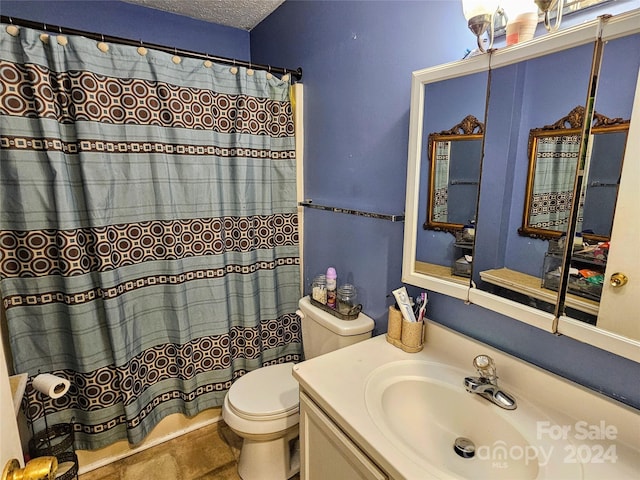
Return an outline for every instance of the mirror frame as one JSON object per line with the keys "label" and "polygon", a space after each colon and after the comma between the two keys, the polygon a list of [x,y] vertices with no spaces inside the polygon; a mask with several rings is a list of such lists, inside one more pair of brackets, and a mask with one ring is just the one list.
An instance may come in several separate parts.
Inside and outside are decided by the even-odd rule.
{"label": "mirror frame", "polygon": [[[465,224],[446,222],[438,222],[433,220],[433,207],[435,203],[435,191],[436,169],[435,154],[436,142],[441,141],[465,141],[478,140],[482,141],[484,137],[484,123],[480,122],[474,115],[467,115],[462,121],[450,129],[429,134],[428,139],[429,181],[429,193],[427,196],[427,201],[426,220],[422,226],[426,230],[445,231],[454,234],[458,231],[462,230]],[[478,160],[479,164],[483,158],[479,158]],[[477,207],[477,194],[476,196],[476,209]]]}
{"label": "mirror frame", "polygon": [[[529,161],[523,213],[522,225],[517,232],[522,236],[543,239],[558,239],[565,233],[559,230],[546,229],[529,226],[530,212],[532,206],[536,164],[536,147],[539,139],[544,137],[581,135],[585,113],[585,106],[576,106],[564,117],[552,124],[530,130],[528,142],[528,157]],[[630,120],[624,120],[620,118],[610,118],[594,111],[591,131],[592,135],[624,131],[628,132]],[[598,242],[609,241],[610,236],[591,234],[583,234],[583,238],[588,241]]]}

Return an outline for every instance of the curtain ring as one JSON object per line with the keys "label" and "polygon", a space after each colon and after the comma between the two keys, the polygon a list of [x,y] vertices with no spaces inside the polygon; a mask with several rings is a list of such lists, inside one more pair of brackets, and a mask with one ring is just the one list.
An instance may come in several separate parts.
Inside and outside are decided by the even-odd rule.
{"label": "curtain ring", "polygon": [[101,40],[97,45],[98,49],[104,53],[108,52],[109,48],[109,46],[108,44],[104,42],[104,36],[105,35],[101,34]]}
{"label": "curtain ring", "polygon": [[238,70],[238,68],[234,65],[236,65],[236,61],[234,57],[233,61],[233,65],[230,69],[230,71],[233,75],[237,74]]}
{"label": "curtain ring", "polygon": [[266,76],[267,80],[270,80],[273,76],[271,72],[271,67],[272,66],[268,65],[268,70]]}
{"label": "curtain ring", "polygon": [[246,72],[248,76],[252,76],[254,75],[254,71],[252,67],[252,63],[250,61],[249,63],[249,67]]}
{"label": "curtain ring", "polygon": [[58,29],[59,33],[57,37],[57,41],[59,45],[64,46],[65,46],[68,44],[68,40],[66,36],[62,35],[62,31],[61,26],[58,26]]}
{"label": "curtain ring", "polygon": [[177,54],[177,49],[178,48],[174,47],[174,55],[172,58],[172,62],[177,65],[181,63],[181,59]]}
{"label": "curtain ring", "polygon": [[19,28],[13,24],[13,20],[10,16],[9,19],[10,25],[7,26],[5,30],[10,35],[14,37],[18,36],[19,34]]}
{"label": "curtain ring", "polygon": [[205,67],[206,68],[211,68],[213,64],[209,59],[209,54],[207,53],[205,54],[206,58],[206,59],[203,64]]}
{"label": "curtain ring", "polygon": [[[40,39],[42,43],[48,44],[49,42],[49,35],[48,33],[41,33],[39,36]],[[43,30],[46,32],[47,30],[47,26],[44,22],[43,24]]]}
{"label": "curtain ring", "polygon": [[141,39],[138,41],[140,42],[140,46],[137,49],[137,53],[142,56],[146,56],[148,52],[148,51],[143,45],[143,43]]}

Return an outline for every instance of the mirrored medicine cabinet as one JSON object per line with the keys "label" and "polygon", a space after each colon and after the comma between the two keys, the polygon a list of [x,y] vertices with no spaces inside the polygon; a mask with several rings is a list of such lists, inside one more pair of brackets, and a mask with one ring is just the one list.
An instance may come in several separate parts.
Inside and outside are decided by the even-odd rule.
{"label": "mirrored medicine cabinet", "polygon": [[[640,362],[640,328],[632,298],[640,294],[640,259],[632,247],[640,236],[638,185],[640,181],[640,96],[638,76],[640,65],[640,11],[635,11],[608,18],[603,18],[471,59],[413,72],[403,262],[403,282],[462,299],[554,333],[566,335]],[[448,217],[451,185],[442,165],[451,166],[451,146],[437,136],[470,115],[482,122],[483,132],[476,131],[481,149],[472,155],[481,157],[475,214],[465,213],[463,217]],[[455,260],[468,254],[470,279],[455,274]],[[460,244],[461,235],[471,222],[473,236]],[[595,103],[587,104],[587,94],[595,84]],[[580,172],[580,191],[575,198],[576,172]],[[569,217],[576,197],[576,218]],[[578,168],[581,154],[585,160],[584,170]],[[600,65],[593,82],[592,67]]]}

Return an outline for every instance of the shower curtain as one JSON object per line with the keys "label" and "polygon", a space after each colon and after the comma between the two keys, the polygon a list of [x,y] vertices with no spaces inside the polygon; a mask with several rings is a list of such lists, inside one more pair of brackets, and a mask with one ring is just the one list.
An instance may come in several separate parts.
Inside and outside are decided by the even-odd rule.
{"label": "shower curtain", "polygon": [[441,222],[446,223],[448,220],[448,196],[449,174],[450,155],[451,145],[451,141],[437,141],[435,147],[435,175],[433,189],[434,188],[432,213],[434,222]]}
{"label": "shower curtain", "polygon": [[[539,138],[537,144],[535,163],[535,176],[532,197],[532,206],[529,213],[529,223],[531,227],[551,230],[566,231],[571,207],[580,143],[580,135],[556,135]],[[581,197],[578,215],[578,221],[581,225],[583,215],[584,193]]]}
{"label": "shower curtain", "polygon": [[96,449],[123,438],[136,445],[164,416],[179,412],[190,416],[220,404],[234,379],[263,365],[301,360],[300,326],[296,311],[300,290],[295,143],[288,82],[262,71],[220,65],[117,44],[106,45],[78,36],[48,36],[23,27],[17,36],[8,35],[3,24],[0,36],[0,289],[16,372],[53,373],[71,380],[70,392],[58,399],[42,398],[29,386],[24,404],[36,432],[43,430],[45,408],[48,424],[73,422],[77,448]]}

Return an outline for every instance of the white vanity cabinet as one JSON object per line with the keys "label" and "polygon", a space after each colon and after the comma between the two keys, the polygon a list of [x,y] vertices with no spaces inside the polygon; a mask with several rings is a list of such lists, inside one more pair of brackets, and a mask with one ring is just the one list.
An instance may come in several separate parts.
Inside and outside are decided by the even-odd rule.
{"label": "white vanity cabinet", "polygon": [[390,478],[372,462],[364,453],[305,393],[301,392],[300,397],[300,435],[302,459],[301,472],[301,480],[323,480],[327,479],[340,480],[385,480]]}
{"label": "white vanity cabinet", "polygon": [[[354,480],[365,479],[418,480],[491,478],[495,480],[521,478],[552,480],[636,479],[640,468],[640,417],[636,410],[432,322],[428,320],[425,348],[418,353],[407,353],[389,343],[380,336],[295,364],[292,372],[300,387],[301,480]],[[518,409],[508,411],[465,391],[462,379],[473,372],[472,358],[481,353],[489,355],[496,363],[502,387],[517,398]],[[470,438],[478,447],[478,457],[473,459],[459,457],[452,447],[458,437]],[[512,450],[508,445],[522,445],[523,438],[529,449],[547,452],[548,456],[523,464],[521,446]],[[616,430],[607,439],[583,436],[587,424],[591,433]],[[538,430],[545,425],[553,430],[566,432],[566,439]],[[507,448],[514,454],[507,462],[495,461]],[[617,456],[606,459],[601,455],[608,450]]]}

